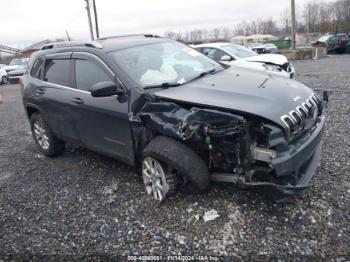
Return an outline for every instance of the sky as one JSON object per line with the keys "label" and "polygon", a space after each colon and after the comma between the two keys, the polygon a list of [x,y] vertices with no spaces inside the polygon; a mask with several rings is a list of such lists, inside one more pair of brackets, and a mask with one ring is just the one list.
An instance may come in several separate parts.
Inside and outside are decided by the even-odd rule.
{"label": "sky", "polygon": [[[258,18],[272,17],[279,20],[282,12],[290,5],[290,0],[118,0],[96,0],[100,32],[100,37],[112,35],[135,33],[151,33],[163,35],[166,30],[181,31],[196,29],[205,29],[210,30],[216,27],[225,27],[232,28],[236,23],[253,20]],[[67,30],[70,36],[75,39],[89,39],[89,33],[87,15],[85,7],[85,0],[0,0],[0,6],[5,8],[0,8],[0,44],[22,48],[36,41],[65,37],[65,30]],[[296,0],[297,6],[302,6],[309,0]]]}

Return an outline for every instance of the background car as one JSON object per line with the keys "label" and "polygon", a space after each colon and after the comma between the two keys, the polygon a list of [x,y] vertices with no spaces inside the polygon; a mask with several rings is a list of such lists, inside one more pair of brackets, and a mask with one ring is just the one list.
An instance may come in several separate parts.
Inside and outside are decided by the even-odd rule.
{"label": "background car", "polygon": [[277,50],[278,50],[278,49],[276,45],[272,43],[266,43],[264,44],[265,48],[265,53],[271,53]]}
{"label": "background car", "polygon": [[317,42],[318,43],[324,44],[327,48],[327,52],[332,52],[341,53],[350,52],[350,35],[342,33],[343,34],[329,35],[325,35],[319,38]]}
{"label": "background car", "polygon": [[28,64],[28,60],[30,59],[26,58],[14,58],[16,59],[12,59],[8,66],[3,67],[4,71],[5,69],[7,73],[8,73],[19,68],[21,68],[21,66],[26,66]]}
{"label": "background car", "polygon": [[16,69],[9,72],[7,76],[8,79],[11,84],[15,84],[19,82],[19,78],[24,75],[26,71],[28,66],[26,65],[21,65]]}
{"label": "background car", "polygon": [[262,54],[266,52],[266,49],[264,44],[260,43],[250,43],[246,45],[246,47],[259,54]]}
{"label": "background car", "polygon": [[3,84],[7,84],[8,82],[7,73],[4,69],[0,68],[0,83]]}
{"label": "background car", "polygon": [[267,73],[281,76],[290,78],[294,78],[295,72],[294,68],[285,56],[277,54],[262,54],[260,55],[253,51],[243,46],[230,43],[208,43],[194,46],[195,49],[208,56],[215,60],[228,65],[233,65],[267,72]]}

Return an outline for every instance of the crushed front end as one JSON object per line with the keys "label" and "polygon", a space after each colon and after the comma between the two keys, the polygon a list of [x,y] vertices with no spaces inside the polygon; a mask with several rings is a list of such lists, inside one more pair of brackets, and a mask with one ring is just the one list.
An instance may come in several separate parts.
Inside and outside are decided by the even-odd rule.
{"label": "crushed front end", "polygon": [[310,101],[298,108],[288,116],[282,116],[286,124],[284,128],[271,121],[252,115],[239,114],[228,111],[204,108],[156,99],[147,101],[137,115],[137,119],[148,132],[169,136],[182,141],[205,160],[213,181],[228,182],[235,183],[245,188],[252,189],[265,194],[275,201],[283,201],[301,193],[306,187],[310,186],[310,181],[320,163],[321,153],[321,140],[325,122],[322,112],[327,102],[320,101],[316,96],[312,96]]}

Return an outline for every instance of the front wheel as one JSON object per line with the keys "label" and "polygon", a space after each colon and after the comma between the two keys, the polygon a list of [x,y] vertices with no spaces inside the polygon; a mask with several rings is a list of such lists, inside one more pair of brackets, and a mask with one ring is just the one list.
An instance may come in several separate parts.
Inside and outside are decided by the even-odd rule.
{"label": "front wheel", "polygon": [[175,194],[178,187],[190,189],[191,193],[197,193],[206,191],[209,187],[210,181],[208,169],[205,163],[197,154],[184,144],[172,138],[162,136],[158,136],[149,143],[144,150],[142,165],[142,174],[147,194],[152,195],[156,201],[161,202],[169,195]]}
{"label": "front wheel", "polygon": [[2,76],[1,82],[3,83],[1,84],[7,84],[8,82],[8,80],[6,76]]}
{"label": "front wheel", "polygon": [[52,157],[60,155],[64,150],[65,148],[65,142],[57,138],[53,133],[49,127],[41,114],[37,112],[32,114],[30,120],[31,130],[35,141],[40,150],[44,153],[44,155]]}

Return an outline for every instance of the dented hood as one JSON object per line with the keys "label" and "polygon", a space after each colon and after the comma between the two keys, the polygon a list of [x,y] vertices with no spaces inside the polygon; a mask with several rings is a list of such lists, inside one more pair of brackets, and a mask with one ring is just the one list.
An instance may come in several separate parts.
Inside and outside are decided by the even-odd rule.
{"label": "dented hood", "polygon": [[245,58],[246,61],[255,62],[269,63],[278,65],[282,65],[288,62],[288,60],[284,55],[276,54],[263,54],[255,56]]}
{"label": "dented hood", "polygon": [[280,118],[283,115],[287,114],[298,106],[308,98],[314,92],[301,83],[294,80],[280,77],[270,76],[255,70],[251,70],[232,66],[231,68],[176,87],[169,88],[153,93],[160,98],[175,101],[211,107],[228,109],[237,112],[244,112],[265,118],[278,124],[283,127],[283,123]]}

